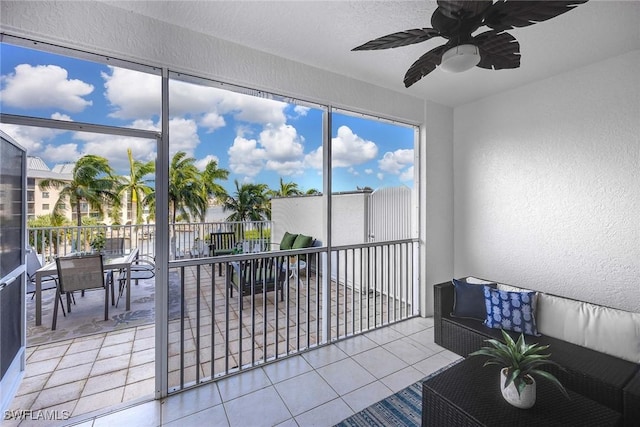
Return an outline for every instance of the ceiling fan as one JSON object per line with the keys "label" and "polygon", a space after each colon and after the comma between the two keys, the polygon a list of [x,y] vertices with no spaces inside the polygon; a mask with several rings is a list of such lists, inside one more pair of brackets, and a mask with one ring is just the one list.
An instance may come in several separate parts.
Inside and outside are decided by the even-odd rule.
{"label": "ceiling fan", "polygon": [[[438,5],[431,18],[432,28],[414,29],[390,34],[370,41],[352,49],[354,51],[388,49],[419,43],[435,37],[441,37],[448,39],[446,43],[431,50],[420,57],[407,71],[404,78],[405,87],[409,87],[434,70],[438,66],[446,71],[461,72],[476,66],[487,69],[511,69],[520,67],[519,42],[505,30],[524,27],[556,17],[589,0],[541,1],[498,0],[494,4],[492,0],[467,1],[463,0],[437,0]],[[473,36],[473,33],[484,25],[491,30]]]}

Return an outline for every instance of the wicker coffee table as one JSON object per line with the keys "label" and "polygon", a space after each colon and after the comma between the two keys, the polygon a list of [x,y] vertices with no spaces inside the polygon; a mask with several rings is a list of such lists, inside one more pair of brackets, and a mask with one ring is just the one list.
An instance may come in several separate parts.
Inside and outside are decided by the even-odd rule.
{"label": "wicker coffee table", "polygon": [[572,391],[568,391],[570,399],[566,398],[554,385],[543,379],[537,381],[537,398],[534,407],[524,410],[513,407],[504,400],[499,389],[499,367],[494,365],[481,367],[486,359],[482,357],[470,357],[436,376],[423,382],[423,396],[422,427],[459,426],[616,426],[622,424],[622,415],[614,410],[602,405]]}

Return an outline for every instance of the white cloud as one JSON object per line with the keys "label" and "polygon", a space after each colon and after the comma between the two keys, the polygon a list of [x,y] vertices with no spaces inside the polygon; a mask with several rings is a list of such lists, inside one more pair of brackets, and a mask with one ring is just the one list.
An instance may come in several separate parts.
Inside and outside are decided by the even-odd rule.
{"label": "white cloud", "polygon": [[298,105],[296,105],[293,110],[297,115],[297,117],[303,117],[307,115],[309,110],[310,110],[310,107],[306,107]]}
{"label": "white cloud", "polygon": [[226,124],[224,117],[214,112],[212,112],[204,115],[204,116],[200,122],[200,125],[207,128],[207,133],[213,133],[216,129],[224,127]]}
{"label": "white cloud", "polygon": [[204,171],[206,167],[206,165],[211,161],[215,161],[220,167],[220,162],[218,157],[214,155],[209,154],[203,158],[196,161],[195,165],[200,171]]}
{"label": "white cloud", "polygon": [[111,74],[104,72],[100,74],[105,81],[105,96],[114,110],[109,116],[122,119],[150,118],[154,116],[159,116],[161,103],[161,80],[160,76],[149,74],[127,69],[114,67],[109,67]]}
{"label": "white cloud", "polygon": [[374,142],[365,140],[353,133],[349,127],[345,126],[339,126],[336,138],[332,138],[332,167],[347,167],[364,163],[375,158],[379,149]]}
{"label": "white cloud", "polygon": [[247,177],[253,177],[259,173],[262,169],[265,156],[265,149],[259,148],[256,139],[247,139],[240,135],[238,135],[234,140],[233,145],[228,149],[230,170],[234,173],[244,175]]}
{"label": "white cloud", "polygon": [[51,114],[51,119],[65,121],[73,121],[69,115],[63,114],[58,112]]}
{"label": "white cloud", "polygon": [[47,145],[43,151],[43,158],[49,167],[53,167],[56,163],[64,163],[77,160],[82,155],[78,149],[78,144],[74,143],[66,143],[68,144],[55,145]]}
{"label": "white cloud", "polygon": [[384,174],[383,174],[379,172],[379,173],[376,174],[377,178],[380,180],[384,180]]}
{"label": "white cloud", "polygon": [[192,156],[196,147],[199,145],[200,141],[197,131],[197,126],[194,120],[181,118],[173,118],[169,120],[170,155],[172,156],[179,151],[183,151],[187,153],[187,155]]}
{"label": "white cloud", "polygon": [[276,171],[280,176],[286,176],[297,175],[302,174],[303,170],[304,162],[300,160],[290,161],[283,161],[267,160],[265,165],[265,169],[272,170]]}
{"label": "white cloud", "polygon": [[[150,140],[114,135],[109,135],[90,133],[83,133],[79,132],[75,134],[75,139],[83,142],[82,149],[82,154],[95,154],[107,158],[111,167],[119,174],[128,175],[130,166],[129,165],[127,150],[131,148],[133,159],[143,162],[154,161],[156,157],[156,145],[155,140]],[[65,161],[72,161],[78,157],[68,157]]]}
{"label": "white cloud", "polygon": [[414,177],[414,166],[412,165],[403,172],[400,175],[400,180],[405,181],[413,181]]}
{"label": "white cloud", "polygon": [[312,151],[304,157],[304,163],[305,167],[307,167],[320,170],[321,171],[323,167],[323,147],[321,146],[316,149]]}
{"label": "white cloud", "polygon": [[349,167],[348,170],[349,173],[355,176],[359,176],[359,172],[352,167]]}
{"label": "white cloud", "polygon": [[67,70],[55,65],[44,65],[32,66],[28,64],[21,64],[15,67],[15,72],[2,77],[5,88],[0,92],[4,105],[27,109],[58,108],[72,112],[81,112],[88,106],[92,105],[92,101],[82,98],[93,92],[94,86],[77,79],[69,79]]}
{"label": "white cloud", "polygon": [[288,161],[294,158],[300,158],[303,154],[304,149],[299,136],[298,136],[296,128],[290,125],[282,125],[275,127],[267,125],[264,130],[260,132],[259,139],[260,143],[265,149],[268,159],[279,161]]}
{"label": "white cloud", "polygon": [[369,175],[373,174],[373,169],[368,168],[364,170],[365,174]]}
{"label": "white cloud", "polygon": [[378,162],[379,167],[382,171],[396,175],[400,174],[403,168],[413,165],[414,155],[413,149],[399,149],[393,152],[386,152],[383,157]]}
{"label": "white cloud", "polygon": [[1,129],[10,136],[19,144],[27,150],[28,155],[42,157],[44,161],[48,163],[47,159],[43,155],[42,150],[46,145],[45,141],[65,132],[66,131],[46,128],[21,126],[9,124],[0,124],[0,129]]}

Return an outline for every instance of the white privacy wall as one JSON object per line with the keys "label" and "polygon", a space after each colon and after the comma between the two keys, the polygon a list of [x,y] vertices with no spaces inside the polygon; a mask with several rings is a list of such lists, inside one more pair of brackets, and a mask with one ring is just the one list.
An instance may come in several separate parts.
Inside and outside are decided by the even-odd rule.
{"label": "white privacy wall", "polygon": [[474,275],[511,284],[640,312],[640,76],[640,52],[636,51],[457,108],[454,113],[454,271],[456,276]]}

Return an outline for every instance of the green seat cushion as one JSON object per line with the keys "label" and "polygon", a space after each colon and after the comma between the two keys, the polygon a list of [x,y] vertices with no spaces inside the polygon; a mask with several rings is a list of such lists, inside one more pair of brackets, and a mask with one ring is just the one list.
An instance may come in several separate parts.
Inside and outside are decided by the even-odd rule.
{"label": "green seat cushion", "polygon": [[292,234],[288,232],[285,232],[282,238],[280,245],[280,249],[283,250],[287,250],[292,249],[293,245],[295,241],[298,236],[298,234]]}
{"label": "green seat cushion", "polygon": [[295,241],[294,241],[291,249],[297,249],[312,247],[313,239],[311,236],[307,236],[302,234],[299,234],[295,239]]}

